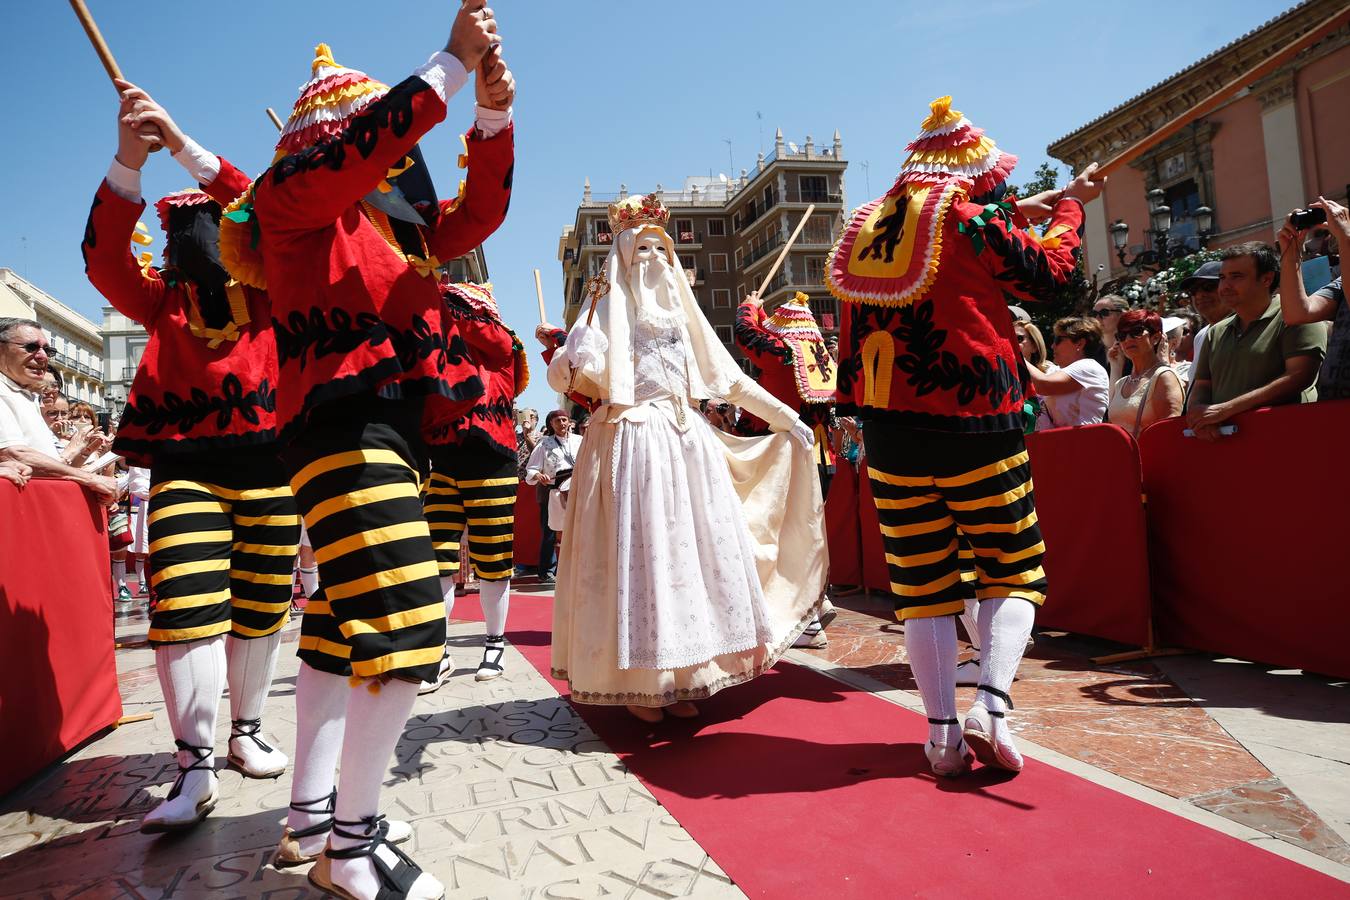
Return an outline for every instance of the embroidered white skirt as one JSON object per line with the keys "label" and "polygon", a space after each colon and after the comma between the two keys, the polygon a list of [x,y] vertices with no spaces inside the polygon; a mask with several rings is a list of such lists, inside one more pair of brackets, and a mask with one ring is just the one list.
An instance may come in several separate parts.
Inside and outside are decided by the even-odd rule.
{"label": "embroidered white skirt", "polygon": [[[771,666],[809,620],[819,600],[825,572],[818,483],[809,458],[784,435],[750,439],[729,437],[713,430],[695,410],[685,409],[688,428],[680,430],[667,403],[631,411],[618,422],[596,413],[579,452],[569,499],[555,597],[552,670],[567,681],[578,702],[662,706],[678,700],[704,698],[727,686],[749,680]],[[784,568],[778,540],[783,532],[790,534],[796,555]]]}

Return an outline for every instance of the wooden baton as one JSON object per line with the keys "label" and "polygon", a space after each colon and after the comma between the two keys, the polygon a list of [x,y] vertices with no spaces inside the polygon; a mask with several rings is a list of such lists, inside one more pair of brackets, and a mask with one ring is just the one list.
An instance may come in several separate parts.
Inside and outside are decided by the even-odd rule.
{"label": "wooden baton", "polygon": [[790,250],[798,238],[805,225],[815,208],[815,204],[809,205],[775,261],[762,281],[756,295],[759,305],[763,304],[764,292],[782,264]]}

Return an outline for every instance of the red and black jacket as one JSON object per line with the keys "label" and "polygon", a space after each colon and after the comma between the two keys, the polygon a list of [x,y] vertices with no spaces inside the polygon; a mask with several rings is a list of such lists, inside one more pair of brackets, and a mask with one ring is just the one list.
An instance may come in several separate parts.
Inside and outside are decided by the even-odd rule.
{"label": "red and black jacket", "polygon": [[509,202],[514,158],[512,126],[489,138],[468,134],[468,181],[461,199],[441,202],[436,220],[427,227],[392,221],[362,201],[446,114],[445,102],[423,79],[412,75],[365,108],[340,135],[277,161],[256,183],[253,201],[268,288],[272,299],[279,368],[277,419],[282,439],[290,439],[314,406],[353,394],[436,398],[433,426],[463,414],[485,390],[461,336],[445,327],[435,265],[470,252],[502,224]]}
{"label": "red and black jacket", "polygon": [[[444,314],[447,327],[458,334],[468,346],[471,357],[478,366],[478,376],[485,389],[468,413],[450,421],[442,421],[423,430],[426,443],[435,446],[464,446],[474,441],[482,442],[493,452],[514,460],[517,452],[514,412],[514,400],[524,388],[529,375],[524,369],[524,349],[514,332],[492,311],[474,308],[455,292],[443,286]],[[436,415],[429,408],[427,421],[435,421]]]}
{"label": "red and black jacket", "polygon": [[1045,239],[1030,232],[1028,223],[1011,203],[976,204],[957,200],[942,224],[940,260],[935,279],[920,299],[904,307],[841,302],[840,363],[837,386],[838,412],[925,429],[954,432],[1022,431],[1022,408],[1027,389],[1025,363],[1016,343],[1008,303],[1047,301],[1073,277],[1081,243],[1083,208],[1073,200],[1061,200],[1055,205]]}
{"label": "red and black jacket", "polygon": [[[760,305],[746,301],[738,307],[733,331],[736,345],[758,370],[757,382],[774,397],[797,412],[803,422],[814,429],[819,426],[827,429],[832,403],[808,403],[801,397],[793,367],[792,350],[785,341],[765,328],[763,322],[767,316]],[[761,435],[770,433],[769,425],[742,409],[737,424],[737,432],[749,435]],[[828,453],[828,439],[825,443]]]}
{"label": "red and black jacket", "polygon": [[[246,448],[267,448],[278,436],[275,410],[277,363],[268,293],[231,282],[226,288],[230,309],[230,323],[210,322],[203,315],[196,286],[175,272],[141,265],[130,251],[131,238],[146,203],[126,201],[104,183],[99,186],[91,208],[82,247],[87,277],[115,309],[146,328],[148,340],[130,390],[113,447],[133,465],[148,467],[168,459]],[[248,187],[249,179],[223,159],[220,174],[205,190],[218,202],[224,204]]]}

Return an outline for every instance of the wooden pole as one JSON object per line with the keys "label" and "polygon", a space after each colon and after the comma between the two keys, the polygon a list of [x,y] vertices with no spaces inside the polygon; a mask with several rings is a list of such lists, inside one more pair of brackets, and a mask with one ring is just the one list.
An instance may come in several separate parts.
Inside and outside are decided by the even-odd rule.
{"label": "wooden pole", "polygon": [[[588,290],[591,300],[585,324],[589,328],[592,324],[598,300],[607,293],[608,283],[603,275],[596,275],[588,283]],[[576,367],[572,367],[565,396],[570,396],[573,390],[577,373]]]}
{"label": "wooden pole", "polygon": [[762,305],[764,298],[764,292],[773,278],[777,273],[788,253],[798,238],[805,225],[815,208],[815,204],[810,204],[804,212],[800,220],[757,290],[756,295],[759,304]]}
{"label": "wooden pole", "polygon": [[1243,89],[1274,71],[1321,38],[1350,21],[1350,2],[1279,51],[1227,83],[1212,95],[1176,119],[1165,124],[1147,136],[1131,145],[1099,167],[1095,177],[1100,178],[1136,159],[1146,151],[1177,132],[1192,122],[1212,112]]}
{"label": "wooden pole", "polygon": [[284,130],[284,124],[272,107],[266,107],[266,114],[279,132]]}
{"label": "wooden pole", "polygon": [[547,322],[545,303],[543,294],[540,270],[536,268],[534,270],[534,277],[536,288],[539,316],[541,325]]}
{"label": "wooden pole", "polygon": [[70,4],[85,31],[87,36],[99,57],[110,79],[124,80],[124,76],[111,52],[89,10],[83,0],[70,0]]}

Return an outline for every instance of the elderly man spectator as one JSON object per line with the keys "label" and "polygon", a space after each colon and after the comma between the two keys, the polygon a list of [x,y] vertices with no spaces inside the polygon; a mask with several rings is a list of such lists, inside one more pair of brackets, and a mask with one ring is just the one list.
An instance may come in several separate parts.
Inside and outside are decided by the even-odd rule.
{"label": "elderly man spectator", "polygon": [[[1291,325],[1328,321],[1332,323],[1325,356],[1317,381],[1317,399],[1322,400],[1350,399],[1350,307],[1346,304],[1342,276],[1338,276],[1329,284],[1310,295],[1306,294],[1298,253],[1302,232],[1288,221],[1280,232],[1281,276],[1286,288],[1279,295],[1284,323]],[[1329,230],[1335,241],[1337,254],[1343,258],[1350,243],[1350,208],[1321,197],[1309,206],[1325,210]]]}
{"label": "elderly man spectator", "polygon": [[31,477],[68,480],[80,484],[105,503],[117,497],[117,487],[114,479],[90,473],[62,462],[53,434],[39,410],[38,397],[49,360],[54,353],[37,323],[27,319],[0,317],[0,461],[18,462],[31,470]]}
{"label": "elderly man spectator", "polygon": [[1326,328],[1319,324],[1286,325],[1281,316],[1281,302],[1274,294],[1279,285],[1278,258],[1272,246],[1252,241],[1222,251],[1219,296],[1236,314],[1212,327],[1196,363],[1187,418],[1188,425],[1203,439],[1214,440],[1219,436],[1218,427],[1237,414],[1260,407],[1316,400],[1314,381],[1327,348]]}

